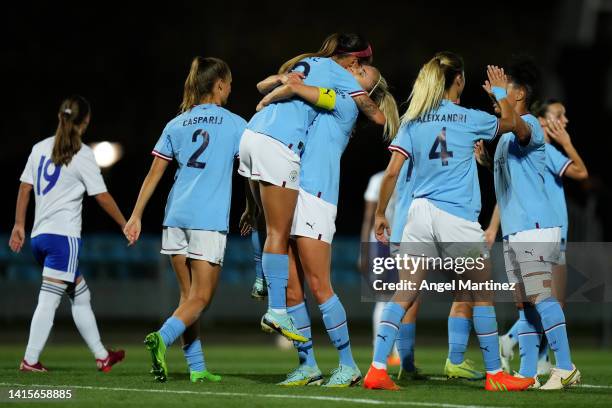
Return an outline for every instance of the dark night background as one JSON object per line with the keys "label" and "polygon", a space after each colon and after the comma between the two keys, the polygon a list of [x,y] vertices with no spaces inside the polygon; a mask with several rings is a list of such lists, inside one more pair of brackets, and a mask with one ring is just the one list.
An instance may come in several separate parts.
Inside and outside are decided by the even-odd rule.
{"label": "dark night background", "polygon": [[[227,60],[233,70],[233,89],[228,108],[249,120],[259,99],[255,84],[289,58],[302,52],[317,50],[326,35],[336,31],[361,32],[373,43],[374,63],[392,85],[397,102],[405,101],[420,66],[438,50],[451,50],[461,54],[466,62],[467,86],[461,101],[465,106],[489,110],[488,101],[480,87],[487,63],[504,64],[514,52],[534,55],[544,74],[544,96],[563,99],[568,109],[570,135],[590,170],[591,181],[585,184],[566,183],[570,205],[579,209],[592,197],[604,231],[610,230],[610,219],[605,218],[610,186],[608,128],[612,115],[612,10],[592,12],[581,1],[447,2],[373,2],[277,3],[174,2],[164,4],[127,2],[101,5],[57,2],[3,5],[2,87],[4,103],[2,109],[0,163],[5,185],[0,232],[11,232],[18,179],[33,143],[53,134],[56,126],[56,114],[61,98],[75,92],[83,95],[92,102],[93,121],[84,139],[87,143],[106,140],[123,144],[124,158],[104,174],[108,186],[127,218],[151,161],[150,151],[166,122],[176,114],[182,95],[182,87],[193,55],[214,56]],[[378,128],[362,122],[343,156],[341,190],[337,226],[340,234],[358,234],[361,222],[363,193],[370,175],[384,168],[389,157]],[[151,201],[144,218],[144,232],[159,233],[165,200],[173,178],[170,170]],[[119,231],[90,199],[84,209],[84,231]],[[492,176],[482,171],[483,211],[481,219],[485,228],[493,201]],[[243,200],[241,178],[235,175],[231,227],[235,231]]]}

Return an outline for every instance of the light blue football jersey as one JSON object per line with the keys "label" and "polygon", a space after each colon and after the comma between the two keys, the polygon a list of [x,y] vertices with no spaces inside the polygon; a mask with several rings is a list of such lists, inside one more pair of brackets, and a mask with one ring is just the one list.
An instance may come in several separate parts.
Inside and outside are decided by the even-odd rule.
{"label": "light blue football jersey", "polygon": [[327,202],[337,206],[340,180],[340,159],[349,141],[353,128],[358,116],[358,109],[352,97],[338,89],[336,96],[336,102],[334,111],[318,114],[308,131],[308,142],[301,159],[300,182],[300,188],[322,199]]}
{"label": "light blue football jersey", "polygon": [[407,159],[403,165],[398,176],[395,190],[396,198],[393,221],[391,227],[391,231],[390,242],[395,243],[401,243],[404,228],[407,222],[408,213],[413,199],[412,197],[414,184],[413,163],[411,159]]}
{"label": "light blue football jersey", "polygon": [[494,180],[496,196],[500,212],[502,232],[505,236],[532,229],[557,227],[561,225],[555,212],[551,210],[551,204],[545,187],[546,159],[544,133],[537,119],[532,114],[526,114],[521,117],[531,129],[531,137],[528,145],[522,146],[516,136],[510,132],[502,135],[496,149],[494,161]]}
{"label": "light blue football jersey", "polygon": [[562,234],[562,242],[564,245],[567,241],[568,223],[568,216],[563,181],[563,175],[567,168],[573,161],[567,157],[551,144],[547,143],[545,145],[546,160],[545,185],[548,196],[561,224]]}
{"label": "light blue football jersey", "polygon": [[[293,98],[288,100],[282,101],[268,105],[254,115],[249,122],[247,127],[251,130],[271,137],[288,146],[299,154],[305,146],[307,138],[307,130],[320,110],[298,98]],[[292,71],[298,71],[304,74],[304,84],[314,86],[334,89],[338,92],[342,92],[354,97],[365,93],[353,75],[330,58],[310,57],[302,60],[295,65]]]}
{"label": "light blue football jersey", "polygon": [[156,156],[166,160],[177,159],[178,167],[173,185],[167,200],[163,226],[226,232],[228,228],[231,197],[233,164],[239,150],[240,138],[246,126],[244,119],[228,110],[213,104],[206,104],[196,106],[173,119],[166,126],[152,153]]}
{"label": "light blue football jersey", "polygon": [[477,165],[474,155],[474,143],[480,139],[490,140],[496,137],[498,126],[498,119],[494,116],[482,111],[462,107],[445,99],[438,108],[401,127],[389,150],[399,152],[412,159],[415,174],[412,198],[425,198],[441,210],[470,221],[477,221],[481,206],[481,201]]}

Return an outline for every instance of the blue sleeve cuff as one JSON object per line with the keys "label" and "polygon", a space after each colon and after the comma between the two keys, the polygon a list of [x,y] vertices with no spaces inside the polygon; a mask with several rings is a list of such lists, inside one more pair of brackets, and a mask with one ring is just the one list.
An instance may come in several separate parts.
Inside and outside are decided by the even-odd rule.
{"label": "blue sleeve cuff", "polygon": [[507,94],[505,89],[503,88],[494,86],[493,88],[492,86],[492,92],[495,97],[498,101],[504,98],[506,98]]}

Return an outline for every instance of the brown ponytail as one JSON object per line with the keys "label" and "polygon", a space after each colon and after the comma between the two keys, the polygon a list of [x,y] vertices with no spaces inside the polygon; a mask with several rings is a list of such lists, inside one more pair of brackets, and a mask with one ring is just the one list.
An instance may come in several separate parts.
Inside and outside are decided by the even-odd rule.
{"label": "brown ponytail", "polygon": [[180,111],[185,112],[189,110],[195,105],[199,104],[203,97],[211,94],[214,86],[218,79],[230,79],[231,73],[229,66],[221,59],[210,57],[203,57],[197,56],[192,61],[190,71],[184,85],[184,91],[183,100],[180,106]]}
{"label": "brown ponytail", "polygon": [[70,163],[73,157],[81,149],[81,133],[79,128],[90,114],[90,105],[82,96],[74,95],[62,101],[59,111],[59,121],[56,133],[51,159],[56,166],[67,165]]}

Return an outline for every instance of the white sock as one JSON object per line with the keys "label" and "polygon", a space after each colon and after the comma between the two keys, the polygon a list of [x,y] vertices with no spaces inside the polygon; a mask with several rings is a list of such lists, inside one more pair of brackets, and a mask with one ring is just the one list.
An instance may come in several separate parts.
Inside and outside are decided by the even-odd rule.
{"label": "white sock", "polygon": [[486,371],[487,374],[494,375],[502,371],[501,368],[498,369],[490,371]]}
{"label": "white sock", "polygon": [[387,365],[383,363],[376,362],[372,362],[372,366],[373,366],[377,369],[382,369],[386,370],[387,369]]}
{"label": "white sock", "polygon": [[48,339],[54,320],[55,312],[61,301],[61,298],[65,291],[68,285],[64,284],[43,280],[40,291],[37,306],[32,318],[28,343],[24,358],[27,363],[31,365],[38,363],[40,355]]}
{"label": "white sock", "polygon": [[74,288],[74,292],[70,294],[72,305],[72,313],[73,319],[81,335],[94,355],[96,359],[106,359],[108,356],[108,352],[101,341],[95,317],[90,303],[91,297],[90,292],[86,284],[84,279]]}
{"label": "white sock", "polygon": [[272,308],[271,310],[277,314],[282,315],[287,315],[287,310],[285,309],[280,309]]}

